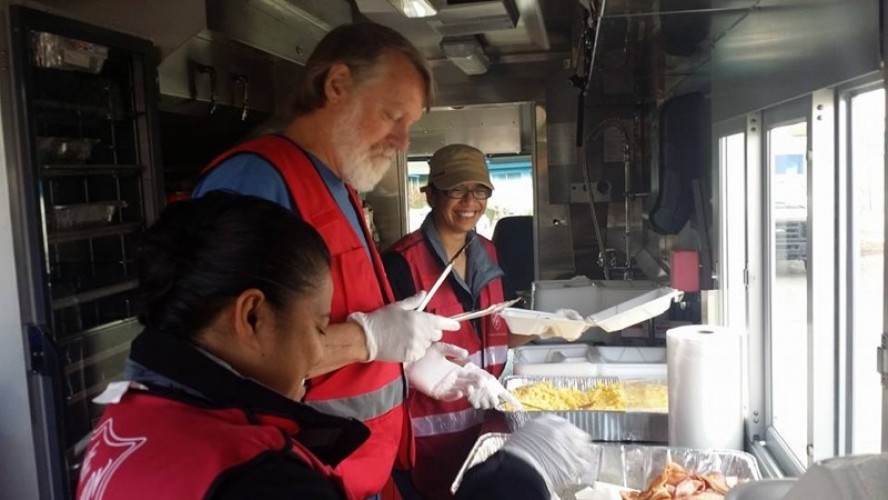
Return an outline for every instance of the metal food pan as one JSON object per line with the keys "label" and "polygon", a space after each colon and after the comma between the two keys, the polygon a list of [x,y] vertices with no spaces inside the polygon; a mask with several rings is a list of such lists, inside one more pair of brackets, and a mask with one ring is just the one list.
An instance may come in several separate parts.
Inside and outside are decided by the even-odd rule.
{"label": "metal food pan", "polygon": [[126,201],[108,201],[104,202],[85,203],[70,205],[61,205],[53,206],[52,219],[52,227],[56,230],[70,230],[84,227],[99,226],[110,223],[118,209],[127,207]]}
{"label": "metal food pan", "polygon": [[[685,468],[698,473],[718,471],[725,475],[729,486],[737,483],[761,479],[761,475],[755,458],[748,453],[731,450],[703,450],[657,446],[614,444],[595,444],[603,449],[597,473],[597,481],[639,490],[645,488],[652,478],[663,471],[667,462],[671,460]],[[453,492],[457,491],[466,471],[491,456],[502,447],[509,435],[504,433],[488,433],[480,436],[459,472],[451,488]]]}
{"label": "metal food pan", "polygon": [[[562,417],[589,433],[594,441],[646,442],[651,443],[668,443],[668,413],[647,411],[609,411],[587,410],[549,411],[504,411],[507,423],[513,432],[532,419],[551,414]],[[577,377],[527,377],[513,376],[504,378],[503,383],[506,389],[511,390],[522,386],[544,381],[549,381],[554,387],[571,387],[583,390],[588,390],[602,383],[616,383],[620,381],[615,378]]]}

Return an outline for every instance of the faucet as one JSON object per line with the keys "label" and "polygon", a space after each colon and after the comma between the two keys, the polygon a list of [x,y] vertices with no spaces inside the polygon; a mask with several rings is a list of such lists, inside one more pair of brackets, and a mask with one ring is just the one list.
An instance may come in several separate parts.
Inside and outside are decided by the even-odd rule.
{"label": "faucet", "polygon": [[632,280],[634,275],[631,263],[629,213],[630,199],[636,195],[630,190],[630,174],[631,170],[630,151],[630,135],[622,120],[614,119],[605,119],[590,130],[585,137],[581,147],[585,149],[585,144],[597,138],[608,129],[616,129],[624,138],[623,150],[624,178],[624,207],[625,217],[624,240],[625,262],[623,266],[616,266],[616,250],[612,248],[606,248],[604,242],[599,225],[592,192],[586,161],[585,150],[581,151],[583,177],[589,205],[590,205],[597,242],[599,246],[599,253],[598,264],[602,269],[606,280],[610,280],[611,271],[622,271],[622,280]]}

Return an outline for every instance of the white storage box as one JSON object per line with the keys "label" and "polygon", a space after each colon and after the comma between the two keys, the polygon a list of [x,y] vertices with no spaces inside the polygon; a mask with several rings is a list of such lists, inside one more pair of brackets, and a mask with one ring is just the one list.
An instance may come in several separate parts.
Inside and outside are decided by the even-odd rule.
{"label": "white storage box", "polygon": [[513,371],[515,375],[573,376],[596,376],[596,366],[589,360],[593,347],[585,344],[548,344],[550,345],[528,346],[519,347],[514,349]]}
{"label": "white storage box", "polygon": [[548,344],[544,345],[518,347],[514,349],[513,371],[515,375],[532,376],[580,376],[628,379],[665,380],[667,375],[665,360],[665,348],[651,347],[594,346],[584,344]]}

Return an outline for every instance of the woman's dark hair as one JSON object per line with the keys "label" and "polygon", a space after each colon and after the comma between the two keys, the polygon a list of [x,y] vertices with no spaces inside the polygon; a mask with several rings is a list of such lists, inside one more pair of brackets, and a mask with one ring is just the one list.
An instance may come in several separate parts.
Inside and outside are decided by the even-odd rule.
{"label": "woman's dark hair", "polygon": [[252,288],[261,290],[273,307],[282,308],[290,297],[309,294],[314,291],[323,275],[329,271],[330,254],[323,240],[316,230],[290,211],[272,202],[260,198],[222,191],[212,191],[200,198],[171,204],[161,214],[157,221],[145,234],[138,251],[138,270],[141,299],[140,321],[151,331],[185,337],[190,337],[208,324],[223,307],[245,290]]}

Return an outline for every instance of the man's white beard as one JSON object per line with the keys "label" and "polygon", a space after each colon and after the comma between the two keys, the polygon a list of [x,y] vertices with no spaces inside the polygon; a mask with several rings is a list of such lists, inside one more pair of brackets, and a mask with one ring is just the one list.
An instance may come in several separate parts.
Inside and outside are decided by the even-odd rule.
{"label": "man's white beard", "polygon": [[377,145],[366,147],[361,144],[358,132],[362,112],[360,106],[354,106],[333,125],[333,140],[340,144],[338,151],[342,180],[360,192],[370,192],[389,169],[394,158],[394,151],[384,146]]}

